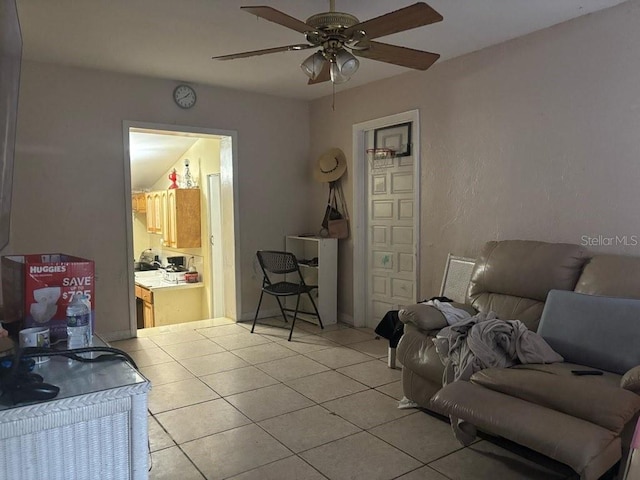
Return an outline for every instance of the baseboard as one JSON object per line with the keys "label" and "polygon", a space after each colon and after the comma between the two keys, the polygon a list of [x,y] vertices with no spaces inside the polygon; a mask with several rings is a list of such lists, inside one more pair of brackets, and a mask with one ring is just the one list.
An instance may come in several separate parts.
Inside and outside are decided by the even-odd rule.
{"label": "baseboard", "polygon": [[355,326],[355,322],[353,316],[351,315],[346,314],[342,313],[338,313],[338,320],[339,322],[347,324],[353,327]]}

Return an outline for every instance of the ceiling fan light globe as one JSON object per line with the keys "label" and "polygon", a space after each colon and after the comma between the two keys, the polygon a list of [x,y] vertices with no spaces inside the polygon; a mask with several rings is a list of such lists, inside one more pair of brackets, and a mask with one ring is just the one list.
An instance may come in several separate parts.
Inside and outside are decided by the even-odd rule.
{"label": "ceiling fan light globe", "polygon": [[322,70],[325,60],[325,58],[321,51],[318,51],[310,56],[302,62],[301,67],[302,70],[310,79],[315,80]]}
{"label": "ceiling fan light globe", "polygon": [[357,72],[359,66],[359,62],[357,58],[346,50],[343,49],[336,54],[335,63],[337,66],[341,75],[343,76],[350,77]]}
{"label": "ceiling fan light globe", "polygon": [[343,75],[340,71],[338,66],[335,62],[331,62],[330,69],[330,74],[331,80],[333,84],[342,84],[346,82],[350,79],[350,76]]}

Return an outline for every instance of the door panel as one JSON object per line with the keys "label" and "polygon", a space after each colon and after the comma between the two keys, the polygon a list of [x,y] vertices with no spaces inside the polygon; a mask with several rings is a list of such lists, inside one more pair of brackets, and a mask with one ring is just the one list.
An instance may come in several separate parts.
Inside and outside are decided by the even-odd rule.
{"label": "door panel", "polygon": [[[372,162],[368,162],[367,170],[368,184],[366,199],[367,211],[367,234],[366,313],[366,326],[375,327],[383,316],[389,311],[414,302],[417,296],[416,275],[416,228],[414,214],[415,193],[414,170],[414,159],[410,156],[394,158],[392,162],[383,162],[391,165],[384,168],[372,168]],[[366,133],[366,144],[372,145],[373,132]]]}

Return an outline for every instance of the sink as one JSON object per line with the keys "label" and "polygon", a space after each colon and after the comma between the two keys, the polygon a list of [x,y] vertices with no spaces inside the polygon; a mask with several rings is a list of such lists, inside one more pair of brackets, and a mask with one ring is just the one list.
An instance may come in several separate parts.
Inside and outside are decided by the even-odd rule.
{"label": "sink", "polygon": [[138,272],[143,271],[147,271],[158,270],[159,266],[157,265],[145,262],[134,262],[134,271]]}

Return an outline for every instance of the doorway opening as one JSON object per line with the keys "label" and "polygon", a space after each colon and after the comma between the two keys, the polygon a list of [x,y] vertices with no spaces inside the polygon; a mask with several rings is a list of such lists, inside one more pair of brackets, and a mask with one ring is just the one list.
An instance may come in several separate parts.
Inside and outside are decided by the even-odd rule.
{"label": "doorway opening", "polygon": [[[400,306],[417,302],[417,295],[419,291],[419,267],[420,205],[420,162],[419,117],[417,109],[353,125],[353,168],[354,172],[353,199],[354,210],[352,222],[354,245],[353,272],[354,326],[374,328],[388,310],[396,309]],[[391,162],[373,163],[367,151],[379,146],[376,141],[377,136],[384,140],[385,134],[391,142],[396,136],[410,138],[406,155],[394,156]],[[403,134],[403,128],[410,130]]]}
{"label": "doorway opening", "polygon": [[171,125],[125,122],[124,129],[126,206],[131,219],[127,224],[127,252],[129,267],[131,334],[135,336],[138,328],[162,326],[220,317],[236,320],[239,301],[238,275],[236,263],[237,202],[236,171],[236,132]]}

